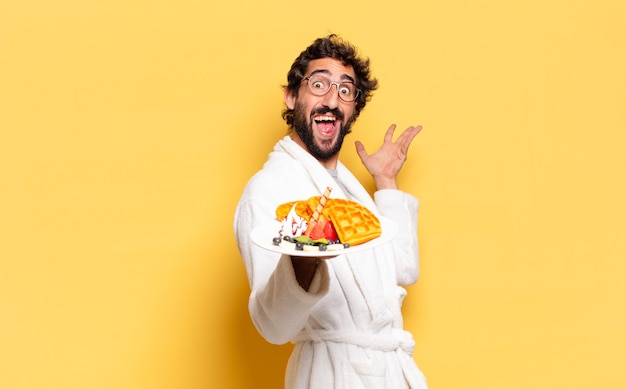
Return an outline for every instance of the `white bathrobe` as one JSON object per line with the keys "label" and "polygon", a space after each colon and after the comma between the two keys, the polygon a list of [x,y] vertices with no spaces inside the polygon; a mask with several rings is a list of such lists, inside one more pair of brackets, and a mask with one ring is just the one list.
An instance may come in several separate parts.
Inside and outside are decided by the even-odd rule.
{"label": "white bathrobe", "polygon": [[[418,279],[417,199],[399,190],[382,190],[375,193],[374,200],[341,162],[337,167],[338,179],[346,190],[340,187],[326,169],[287,135],[276,144],[262,170],[252,177],[244,190],[236,210],[234,226],[237,243],[245,264],[251,289],[249,311],[256,328],[267,341],[277,345],[292,341],[295,345],[287,367],[284,387],[303,389],[378,389],[427,388],[425,379],[412,358],[414,338],[403,329],[401,305],[406,292],[402,286],[413,284]],[[377,214],[393,220],[400,229],[393,241],[369,250],[338,256],[320,263],[309,290],[305,291],[298,285],[289,256],[267,251],[254,245],[250,238],[250,232],[256,226],[275,219],[275,209],[280,204],[322,194],[329,185],[333,189],[330,197],[352,199],[361,203]]]}

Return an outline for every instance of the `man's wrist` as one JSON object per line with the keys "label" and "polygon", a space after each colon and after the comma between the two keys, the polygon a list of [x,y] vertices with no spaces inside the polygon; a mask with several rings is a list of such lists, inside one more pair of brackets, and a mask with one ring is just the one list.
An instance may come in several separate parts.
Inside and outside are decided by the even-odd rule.
{"label": "man's wrist", "polygon": [[297,280],[300,285],[304,290],[308,290],[319,265],[321,259],[314,257],[303,257],[291,256],[291,260]]}
{"label": "man's wrist", "polygon": [[388,189],[398,189],[398,186],[397,181],[395,177],[392,178],[379,176],[377,177],[373,177],[374,183],[375,186],[377,190]]}

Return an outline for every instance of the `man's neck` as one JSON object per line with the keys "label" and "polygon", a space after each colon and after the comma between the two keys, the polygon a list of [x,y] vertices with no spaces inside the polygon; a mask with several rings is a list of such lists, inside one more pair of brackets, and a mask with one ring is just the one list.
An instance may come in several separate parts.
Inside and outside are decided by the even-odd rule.
{"label": "man's neck", "polygon": [[[317,159],[319,163],[327,169],[333,169],[333,170],[337,168],[338,160],[338,154],[337,154],[326,160]],[[294,142],[305,150],[310,153],[307,147],[299,136],[294,130],[290,135]]]}

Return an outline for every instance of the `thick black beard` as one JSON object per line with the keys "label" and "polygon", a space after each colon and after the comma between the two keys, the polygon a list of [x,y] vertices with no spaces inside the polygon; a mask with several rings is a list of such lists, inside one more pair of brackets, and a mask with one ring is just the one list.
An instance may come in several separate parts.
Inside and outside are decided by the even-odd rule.
{"label": "thick black beard", "polygon": [[[340,127],[339,137],[331,144],[332,141],[326,141],[321,145],[317,144],[313,136],[312,122],[307,121],[307,118],[304,114],[304,110],[302,106],[297,104],[294,114],[294,129],[312,156],[321,161],[325,161],[337,155],[341,150],[345,136],[351,132],[352,118]],[[341,120],[345,116],[338,110],[334,110],[328,108],[317,110],[311,114],[322,114],[330,112],[334,114],[337,119]]]}

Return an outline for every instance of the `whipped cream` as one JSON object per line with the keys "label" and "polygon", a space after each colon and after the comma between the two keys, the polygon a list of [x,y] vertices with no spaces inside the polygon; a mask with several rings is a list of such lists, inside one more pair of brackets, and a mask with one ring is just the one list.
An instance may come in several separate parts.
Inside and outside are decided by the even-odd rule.
{"label": "whipped cream", "polygon": [[279,232],[280,237],[288,236],[295,237],[300,236],[304,234],[307,228],[308,224],[307,220],[299,216],[295,211],[296,205],[294,205],[286,216],[283,220],[281,224],[281,228]]}

